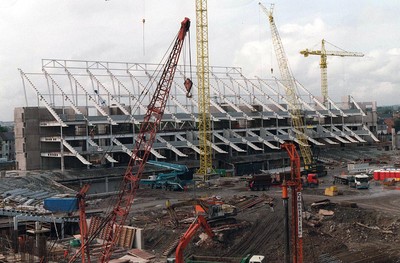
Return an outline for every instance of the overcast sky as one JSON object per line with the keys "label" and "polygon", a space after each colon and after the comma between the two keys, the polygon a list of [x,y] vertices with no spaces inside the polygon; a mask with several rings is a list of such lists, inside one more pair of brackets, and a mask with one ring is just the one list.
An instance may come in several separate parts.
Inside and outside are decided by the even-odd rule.
{"label": "overcast sky", "polygon": [[[0,122],[13,120],[13,107],[26,107],[21,78],[17,69],[21,68],[24,72],[40,72],[42,58],[138,62],[145,63],[159,63],[176,34],[183,17],[189,17],[192,21],[192,57],[195,61],[195,0],[8,0],[0,0]],[[329,96],[335,101],[340,101],[342,95],[350,94],[358,101],[378,101],[378,106],[399,104],[400,92],[400,0],[376,0],[338,0],[332,1],[310,0],[305,1],[277,0],[275,4],[274,17],[294,76],[315,95],[320,95],[320,80],[319,57],[315,56],[304,57],[298,52],[305,48],[320,49],[321,38],[345,50],[365,53],[363,58],[351,57],[328,57],[328,78]],[[257,77],[271,78],[270,68],[274,68],[274,75],[279,77],[279,71],[273,49],[268,19],[258,6],[258,0],[208,0],[209,39],[210,65],[240,67],[248,78]],[[336,48],[328,45],[326,50],[336,50]],[[263,1],[264,6],[269,7],[269,3]]]}

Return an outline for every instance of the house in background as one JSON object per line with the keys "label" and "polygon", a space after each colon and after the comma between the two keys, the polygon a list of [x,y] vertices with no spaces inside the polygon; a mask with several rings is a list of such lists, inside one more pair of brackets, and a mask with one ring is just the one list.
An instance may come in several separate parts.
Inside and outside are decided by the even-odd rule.
{"label": "house in background", "polygon": [[1,147],[0,156],[0,161],[11,161],[15,160],[15,139],[14,132],[0,132],[0,143]]}

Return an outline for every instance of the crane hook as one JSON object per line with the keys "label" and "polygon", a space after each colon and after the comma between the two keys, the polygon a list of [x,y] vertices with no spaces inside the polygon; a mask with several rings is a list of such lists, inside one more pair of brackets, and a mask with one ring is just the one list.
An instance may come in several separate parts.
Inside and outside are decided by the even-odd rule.
{"label": "crane hook", "polygon": [[184,85],[186,89],[187,93],[186,92],[186,97],[191,98],[192,96],[192,94],[190,92],[192,88],[193,84],[194,83],[190,80],[192,79],[186,78],[184,82]]}

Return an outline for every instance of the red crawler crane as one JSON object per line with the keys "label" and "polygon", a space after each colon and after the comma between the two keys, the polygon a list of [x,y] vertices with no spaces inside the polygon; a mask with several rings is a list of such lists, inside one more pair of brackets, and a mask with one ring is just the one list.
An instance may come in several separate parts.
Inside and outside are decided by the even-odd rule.
{"label": "red crawler crane", "polygon": [[[165,66],[162,74],[141,125],[139,134],[138,134],[129,164],[124,175],[122,184],[118,194],[118,198],[112,211],[107,220],[106,235],[107,239],[104,242],[100,262],[108,262],[111,256],[120,232],[126,220],[134,200],[145,165],[149,157],[152,146],[155,140],[156,134],[164,112],[167,100],[173,80],[185,37],[190,26],[190,22],[189,18],[185,18],[181,23],[180,29],[174,45]],[[139,165],[136,174],[131,173],[135,165]]]}
{"label": "red crawler crane", "polygon": [[81,240],[81,247],[79,251],[72,256],[68,262],[75,262],[75,261],[80,255],[81,259],[81,262],[84,263],[86,262],[91,263],[90,259],[89,248],[87,245],[89,243],[88,238],[89,240],[88,233],[88,228],[86,220],[86,210],[85,205],[86,207],[85,200],[86,194],[90,187],[90,185],[89,184],[85,184],[76,196],[78,200],[79,214],[79,221]]}

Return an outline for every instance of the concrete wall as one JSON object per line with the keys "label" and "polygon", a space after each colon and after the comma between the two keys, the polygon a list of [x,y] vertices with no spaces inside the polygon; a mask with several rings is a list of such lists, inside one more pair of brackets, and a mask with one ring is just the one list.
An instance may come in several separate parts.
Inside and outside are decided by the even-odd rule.
{"label": "concrete wall", "polygon": [[34,108],[17,108],[14,110],[15,132],[15,148],[16,154],[17,168],[21,170],[29,170],[40,169],[40,134],[39,119],[40,115],[39,112],[39,108]]}

